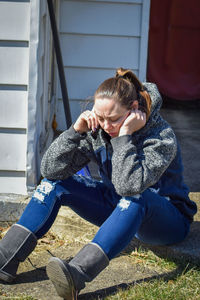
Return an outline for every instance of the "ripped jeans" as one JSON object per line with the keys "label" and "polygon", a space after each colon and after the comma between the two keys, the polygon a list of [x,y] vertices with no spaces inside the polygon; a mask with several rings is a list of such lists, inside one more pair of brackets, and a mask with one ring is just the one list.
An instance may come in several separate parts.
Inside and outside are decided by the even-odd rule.
{"label": "ripped jeans", "polygon": [[188,221],[168,199],[159,195],[152,188],[145,190],[142,194],[129,197],[122,197],[116,194],[114,190],[107,187],[101,182],[90,178],[77,175],[75,175],[65,180],[52,181],[44,179],[36,190],[20,219],[18,223],[32,231],[39,239],[50,229],[57,215],[61,205],[68,206],[80,216],[92,223],[100,227],[92,241],[100,246],[107,255],[109,259],[113,258],[123,250],[135,236],[140,240],[146,243],[157,245],[167,245],[176,243],[182,241],[187,235],[190,226]]}

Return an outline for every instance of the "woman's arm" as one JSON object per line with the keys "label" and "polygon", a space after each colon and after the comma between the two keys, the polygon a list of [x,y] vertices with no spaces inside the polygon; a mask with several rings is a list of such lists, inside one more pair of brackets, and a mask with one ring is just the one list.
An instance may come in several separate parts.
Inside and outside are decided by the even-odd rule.
{"label": "woman's arm", "polygon": [[90,142],[87,133],[88,131],[93,130],[98,127],[98,123],[97,119],[93,111],[86,110],[78,118],[73,126],[69,129],[64,132],[51,144],[49,148],[44,155],[41,164],[41,174],[45,177],[49,179],[53,179],[62,180],[67,178],[83,168],[90,160],[89,157],[92,151],[92,146]]}
{"label": "woman's arm", "polygon": [[50,146],[44,155],[42,159],[41,166],[41,172],[42,176],[48,178],[48,179],[61,180],[65,179],[74,174],[87,164],[90,160],[87,154],[89,153],[90,145],[86,139],[87,134],[85,133],[81,134],[75,131],[73,127],[71,127],[61,134]]}
{"label": "woman's arm", "polygon": [[176,138],[174,133],[167,123],[159,124],[159,121],[153,129],[153,134],[145,137],[141,144],[141,138],[139,143],[130,135],[125,135],[112,139],[111,142],[113,147],[112,168],[112,181],[118,194],[125,196],[129,196],[139,194],[149,187],[156,183],[175,157],[177,148]]}

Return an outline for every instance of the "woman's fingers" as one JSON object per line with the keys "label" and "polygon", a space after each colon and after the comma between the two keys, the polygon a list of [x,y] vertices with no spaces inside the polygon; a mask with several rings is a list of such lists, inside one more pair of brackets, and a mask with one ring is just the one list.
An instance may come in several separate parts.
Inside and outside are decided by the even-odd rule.
{"label": "woman's fingers", "polygon": [[127,117],[122,125],[121,130],[122,132],[124,129],[130,134],[131,134],[136,131],[137,131],[143,127],[145,126],[146,122],[146,114],[139,110],[132,110],[129,116]]}
{"label": "woman's fingers", "polygon": [[146,124],[146,113],[142,113],[143,119]]}
{"label": "woman's fingers", "polygon": [[132,110],[132,112],[137,120],[145,120],[146,122],[146,113],[143,112],[139,110]]}
{"label": "woman's fingers", "polygon": [[88,129],[92,129],[90,130],[95,131],[98,126],[98,121],[96,116],[94,112],[92,111],[85,111],[84,113],[83,111],[83,116],[85,120],[87,123]]}

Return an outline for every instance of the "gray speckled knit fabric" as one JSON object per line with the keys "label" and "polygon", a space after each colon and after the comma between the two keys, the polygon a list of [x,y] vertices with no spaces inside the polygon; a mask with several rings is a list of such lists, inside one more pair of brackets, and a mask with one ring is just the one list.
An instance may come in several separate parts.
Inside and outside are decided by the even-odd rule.
{"label": "gray speckled knit fabric", "polygon": [[103,162],[99,161],[96,154],[105,148],[108,143],[111,157],[111,167],[108,171],[113,184],[117,193],[121,195],[132,195],[140,193],[150,186],[154,185],[159,179],[171,162],[175,156],[177,147],[176,138],[173,131],[167,122],[163,120],[159,113],[162,102],[162,100],[155,84],[149,83],[143,83],[152,98],[152,106],[150,118],[144,128],[133,134],[114,138],[109,141],[104,132],[100,129],[96,139],[92,138],[91,134],[82,134],[76,133],[72,127],[61,134],[50,146],[43,157],[41,165],[41,172],[43,176],[49,179],[65,179],[78,171],[91,160],[96,161],[100,167]]}

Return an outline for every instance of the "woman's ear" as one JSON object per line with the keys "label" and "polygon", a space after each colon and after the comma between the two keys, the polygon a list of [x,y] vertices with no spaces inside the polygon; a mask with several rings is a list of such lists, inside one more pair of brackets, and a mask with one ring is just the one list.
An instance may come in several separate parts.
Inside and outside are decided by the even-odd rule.
{"label": "woman's ear", "polygon": [[134,110],[138,110],[139,107],[138,100],[134,100],[131,106],[132,109]]}

